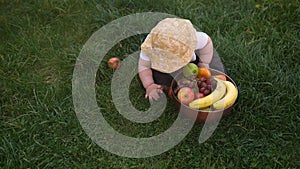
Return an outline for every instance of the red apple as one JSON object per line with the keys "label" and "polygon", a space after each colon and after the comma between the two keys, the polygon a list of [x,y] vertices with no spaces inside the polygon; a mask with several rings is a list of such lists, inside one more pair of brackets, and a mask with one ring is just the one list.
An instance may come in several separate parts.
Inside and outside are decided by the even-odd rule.
{"label": "red apple", "polygon": [[118,69],[120,65],[120,59],[115,57],[111,58],[110,58],[108,62],[108,66],[113,69]]}
{"label": "red apple", "polygon": [[180,89],[177,96],[180,102],[187,105],[188,104],[194,100],[195,95],[193,89],[192,89],[188,87],[184,87]]}
{"label": "red apple", "polygon": [[200,93],[196,93],[195,95],[195,99],[202,98],[206,96],[204,94],[199,92]]}
{"label": "red apple", "polygon": [[172,93],[172,89],[171,86],[168,90],[168,96],[171,98],[173,98]]}

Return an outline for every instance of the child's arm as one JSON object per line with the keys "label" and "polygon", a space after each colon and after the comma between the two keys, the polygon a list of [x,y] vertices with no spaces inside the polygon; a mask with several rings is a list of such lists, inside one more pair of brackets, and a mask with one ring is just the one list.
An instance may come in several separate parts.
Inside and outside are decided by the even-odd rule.
{"label": "child's arm", "polygon": [[138,67],[139,75],[141,81],[143,85],[146,90],[146,93],[145,98],[148,98],[149,96],[149,100],[156,100],[160,98],[159,93],[163,93],[163,92],[160,85],[155,84],[153,78],[152,71],[150,67],[150,61],[146,61],[142,59],[139,59]]}
{"label": "child's arm", "polygon": [[213,43],[210,37],[209,36],[206,44],[203,48],[199,49],[200,59],[200,63],[199,63],[201,67],[205,67],[209,68],[209,65],[212,59],[213,55]]}

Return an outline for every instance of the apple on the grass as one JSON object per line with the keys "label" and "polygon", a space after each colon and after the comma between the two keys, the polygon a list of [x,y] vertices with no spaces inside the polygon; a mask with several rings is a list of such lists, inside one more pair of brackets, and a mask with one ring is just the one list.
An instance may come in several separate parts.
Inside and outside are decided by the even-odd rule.
{"label": "apple on the grass", "polygon": [[108,62],[108,66],[113,69],[118,69],[120,65],[120,59],[115,57],[111,58],[110,58]]}
{"label": "apple on the grass", "polygon": [[184,87],[182,88],[178,91],[178,95],[177,96],[180,102],[187,105],[188,104],[194,100],[195,95],[193,89],[192,89],[188,87]]}
{"label": "apple on the grass", "polygon": [[193,63],[188,63],[183,69],[183,75],[188,78],[190,77],[197,76],[198,74],[199,69],[197,65]]}

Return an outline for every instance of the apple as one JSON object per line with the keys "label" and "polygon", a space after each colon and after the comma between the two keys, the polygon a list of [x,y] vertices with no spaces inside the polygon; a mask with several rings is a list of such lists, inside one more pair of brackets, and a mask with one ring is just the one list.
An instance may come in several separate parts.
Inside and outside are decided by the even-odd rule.
{"label": "apple", "polygon": [[184,87],[182,88],[178,91],[178,92],[177,96],[180,102],[187,105],[194,100],[195,95],[193,89],[192,89],[188,87]]}
{"label": "apple", "polygon": [[195,99],[202,98],[206,96],[204,94],[199,92],[200,93],[196,93],[195,95]]}
{"label": "apple", "polygon": [[188,78],[192,77],[196,77],[198,74],[199,69],[197,65],[193,63],[188,63],[185,67],[184,65],[183,71],[183,75]]}
{"label": "apple", "polygon": [[221,74],[217,74],[219,75],[214,75],[214,77],[222,80],[225,81],[227,80],[226,76]]}
{"label": "apple", "polygon": [[171,86],[168,90],[168,96],[171,98],[173,98],[172,93],[172,89]]}
{"label": "apple", "polygon": [[111,58],[108,60],[108,66],[113,69],[118,69],[120,65],[120,59],[115,57]]}

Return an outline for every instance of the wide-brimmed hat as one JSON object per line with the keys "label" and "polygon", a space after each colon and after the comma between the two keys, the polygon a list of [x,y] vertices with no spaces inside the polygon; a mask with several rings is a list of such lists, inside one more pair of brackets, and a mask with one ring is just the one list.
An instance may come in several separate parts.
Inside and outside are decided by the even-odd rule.
{"label": "wide-brimmed hat", "polygon": [[171,73],[179,69],[190,62],[194,53],[194,51],[197,45],[196,31],[190,21],[185,19],[175,18],[166,18],[158,23],[151,31],[141,46],[141,51],[147,55],[151,61],[151,68],[166,73]]}

